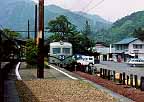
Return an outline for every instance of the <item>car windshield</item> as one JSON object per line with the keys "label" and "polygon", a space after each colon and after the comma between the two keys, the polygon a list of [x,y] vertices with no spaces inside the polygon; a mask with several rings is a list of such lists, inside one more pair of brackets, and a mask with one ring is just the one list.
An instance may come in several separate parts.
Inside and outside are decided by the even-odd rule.
{"label": "car windshield", "polygon": [[127,62],[144,62],[144,60],[140,59],[131,59]]}

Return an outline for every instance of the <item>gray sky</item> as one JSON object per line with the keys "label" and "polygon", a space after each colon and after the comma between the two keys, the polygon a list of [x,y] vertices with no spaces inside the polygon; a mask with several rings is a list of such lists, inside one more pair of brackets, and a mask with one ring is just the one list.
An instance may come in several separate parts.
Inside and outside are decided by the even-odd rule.
{"label": "gray sky", "polygon": [[[144,0],[45,0],[45,4],[47,5],[54,4],[66,9],[68,9],[72,11],[81,11],[86,12],[92,14],[96,14],[102,17],[107,20],[112,21],[116,21],[116,20],[121,18],[132,13],[137,11],[141,11],[144,10]],[[39,0],[35,0],[33,1],[37,1]],[[96,6],[97,5],[99,6]]]}

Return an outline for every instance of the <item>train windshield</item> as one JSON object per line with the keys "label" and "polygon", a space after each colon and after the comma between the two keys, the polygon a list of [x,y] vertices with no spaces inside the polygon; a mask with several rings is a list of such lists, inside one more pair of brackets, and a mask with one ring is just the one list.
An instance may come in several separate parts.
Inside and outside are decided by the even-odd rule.
{"label": "train windshield", "polygon": [[53,48],[53,54],[59,54],[60,52],[60,48]]}
{"label": "train windshield", "polygon": [[63,48],[63,53],[66,54],[70,54],[70,48]]}

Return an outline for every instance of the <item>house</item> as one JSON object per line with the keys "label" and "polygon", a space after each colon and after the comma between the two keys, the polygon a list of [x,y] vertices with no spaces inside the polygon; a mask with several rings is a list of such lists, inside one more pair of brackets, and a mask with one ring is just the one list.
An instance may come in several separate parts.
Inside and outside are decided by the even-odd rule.
{"label": "house", "polygon": [[98,53],[99,53],[99,60],[101,61],[103,61],[112,60],[110,59],[112,54],[114,53],[115,49],[110,47],[110,46],[105,45],[103,42],[97,42],[95,46],[94,48],[93,46],[94,51]]}
{"label": "house", "polygon": [[135,38],[128,38],[124,39],[114,44],[115,50],[115,55],[118,61],[126,61],[130,59],[128,58],[142,58],[143,57],[144,59],[144,41],[139,40],[141,39]]}

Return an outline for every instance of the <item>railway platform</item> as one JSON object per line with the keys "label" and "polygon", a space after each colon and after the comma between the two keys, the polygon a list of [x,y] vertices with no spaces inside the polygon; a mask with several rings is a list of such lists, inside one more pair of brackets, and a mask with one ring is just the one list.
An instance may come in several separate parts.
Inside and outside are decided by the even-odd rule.
{"label": "railway platform", "polygon": [[[73,80],[82,80],[86,82],[87,83],[89,83],[97,89],[99,90],[103,90],[102,92],[106,93],[117,99],[118,101],[115,102],[133,102],[133,101],[127,98],[113,92],[105,88],[98,85],[87,80],[72,72],[70,72],[66,70],[63,68],[62,68],[55,66],[48,66],[50,67],[46,67],[44,71],[44,76],[45,74],[44,80]],[[3,102],[20,102],[20,100],[18,96],[18,91],[17,93],[15,81],[17,80],[14,73],[13,73],[14,71],[15,70],[11,71],[11,74],[9,74],[9,78],[7,79],[9,79],[5,84],[5,86],[8,88],[4,90],[7,90],[7,92],[5,92],[5,101]],[[19,72],[23,81],[27,81],[38,80],[40,79],[37,79],[37,69],[29,66],[26,66],[28,65],[24,62],[22,62],[20,66]]]}

